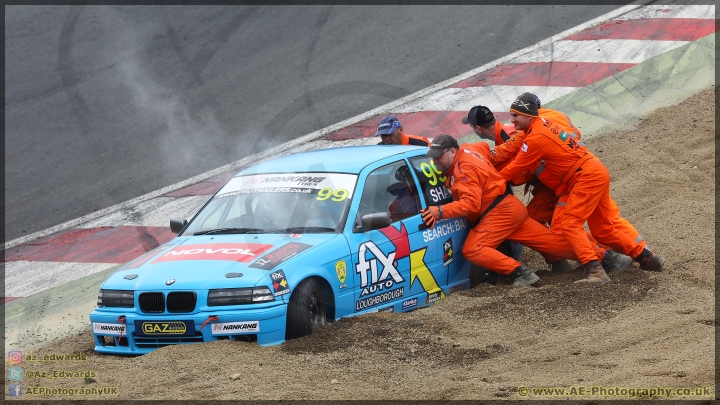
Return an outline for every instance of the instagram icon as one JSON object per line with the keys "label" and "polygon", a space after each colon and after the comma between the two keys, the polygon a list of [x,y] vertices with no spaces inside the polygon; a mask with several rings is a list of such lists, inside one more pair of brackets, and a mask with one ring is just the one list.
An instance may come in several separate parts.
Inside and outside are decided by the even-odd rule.
{"label": "instagram icon", "polygon": [[22,352],[23,351],[9,351],[8,354],[8,363],[11,365],[18,365],[22,364],[23,357]]}

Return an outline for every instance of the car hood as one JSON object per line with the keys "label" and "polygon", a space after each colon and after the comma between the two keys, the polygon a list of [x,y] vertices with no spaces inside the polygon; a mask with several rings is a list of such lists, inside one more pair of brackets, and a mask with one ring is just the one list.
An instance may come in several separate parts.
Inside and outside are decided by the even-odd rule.
{"label": "car hood", "polygon": [[194,290],[216,288],[252,287],[272,271],[341,235],[337,234],[313,234],[291,235],[259,234],[257,235],[211,235],[179,237],[143,255],[122,267],[103,283],[102,289],[142,290]]}

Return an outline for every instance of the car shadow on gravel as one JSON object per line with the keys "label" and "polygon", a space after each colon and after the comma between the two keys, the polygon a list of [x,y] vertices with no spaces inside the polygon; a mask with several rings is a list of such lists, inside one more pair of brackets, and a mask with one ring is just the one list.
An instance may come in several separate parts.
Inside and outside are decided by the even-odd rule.
{"label": "car shadow on gravel", "polygon": [[[658,287],[657,274],[641,270],[634,266],[612,275],[613,281],[605,285],[572,283],[583,276],[581,272],[559,275],[541,271],[542,279],[538,287],[516,288],[503,279],[495,285],[481,284],[468,291],[459,292],[447,297],[441,309],[425,309],[404,313],[379,313],[347,318],[318,328],[309,336],[285,342],[281,347],[281,351],[289,355],[312,354],[325,354],[346,351],[350,348],[368,353],[376,353],[386,359],[401,361],[417,360],[448,362],[460,365],[474,363],[495,357],[510,350],[509,346],[493,343],[481,348],[467,347],[446,333],[456,327],[457,322],[477,323],[490,322],[494,319],[520,319],[524,317],[542,317],[549,328],[558,328],[575,322],[582,323],[589,319],[602,320],[612,318],[621,310],[640,303],[648,294]],[[462,305],[454,305],[453,300],[463,300]]]}
{"label": "car shadow on gravel", "polygon": [[496,285],[482,284],[466,292],[460,292],[465,296],[475,298],[483,298],[483,302],[471,307],[464,308],[459,315],[470,318],[484,318],[491,312],[494,316],[505,317],[530,316],[534,314],[541,314],[548,319],[547,326],[554,327],[554,320],[565,323],[572,317],[582,317],[592,314],[593,319],[608,319],[614,317],[617,312],[643,301],[648,294],[657,288],[659,274],[641,270],[633,265],[628,269],[610,274],[612,281],[606,284],[573,283],[582,278],[582,271],[566,274],[553,274],[549,272],[540,272],[541,279],[535,288],[516,289],[509,285]]}
{"label": "car shadow on gravel", "polygon": [[280,350],[289,355],[314,354],[312,355],[346,352],[350,346],[354,350],[381,355],[384,359],[405,362],[417,361],[451,363],[459,365],[472,364],[495,357],[508,351],[503,345],[491,344],[481,348],[466,347],[458,342],[443,336],[443,332],[451,327],[447,322],[435,322],[437,317],[432,317],[432,325],[422,321],[423,317],[411,312],[407,313],[379,313],[349,318],[344,318],[337,322],[318,328],[309,336],[285,342]]}

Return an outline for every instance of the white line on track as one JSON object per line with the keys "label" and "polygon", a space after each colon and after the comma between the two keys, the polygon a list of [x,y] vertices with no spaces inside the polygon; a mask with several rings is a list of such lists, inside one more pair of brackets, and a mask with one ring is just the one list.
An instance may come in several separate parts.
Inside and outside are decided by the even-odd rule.
{"label": "white line on track", "polygon": [[707,19],[715,19],[715,5],[693,5],[689,8],[687,4],[679,5],[665,5],[659,4],[645,7],[628,13],[617,18],[617,19],[624,20],[646,18],[684,18]]}
{"label": "white line on track", "polygon": [[530,92],[536,94],[543,104],[549,102],[579,89],[578,87],[521,86],[514,86],[494,85],[490,86],[459,88],[449,88],[441,90],[429,96],[414,101],[392,110],[393,113],[405,113],[425,111],[467,111],[474,106],[479,104],[487,106],[491,111],[500,112],[508,111],[512,101],[524,92]]}
{"label": "white line on track", "polygon": [[536,52],[516,58],[512,63],[545,62],[581,62],[604,63],[627,63],[638,64],[650,58],[664,53],[689,43],[690,41],[629,40],[625,39],[604,39],[602,40],[558,41],[540,48]]}
{"label": "white line on track", "polygon": [[84,223],[163,195],[180,189],[245,165],[261,162],[284,152],[293,151],[299,146],[369,118],[397,108],[407,103],[430,94],[524,55],[532,52],[568,36],[600,24],[637,9],[650,2],[644,1],[621,7],[587,22],[550,37],[537,43],[477,68],[366,112],[296,139],[199,175],[122,203],[103,209],[76,219],[4,243],[4,250]]}
{"label": "white line on track", "polygon": [[169,218],[176,217],[190,219],[210,197],[209,195],[194,196],[177,198],[167,197],[160,197],[142,202],[127,209],[123,209],[97,219],[81,224],[78,228],[113,227],[120,226],[150,226],[167,227],[169,224]]}
{"label": "white line on track", "polygon": [[[87,276],[107,269],[118,265],[114,263],[81,263],[59,262],[39,262],[18,261],[5,263],[5,297],[26,297],[46,290]],[[43,271],[36,271],[41,268]]]}

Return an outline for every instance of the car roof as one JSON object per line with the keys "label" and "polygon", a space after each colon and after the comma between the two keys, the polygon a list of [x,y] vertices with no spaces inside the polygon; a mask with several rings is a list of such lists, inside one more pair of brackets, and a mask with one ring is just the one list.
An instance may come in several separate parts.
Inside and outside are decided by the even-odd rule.
{"label": "car roof", "polygon": [[428,147],[396,145],[373,145],[371,146],[350,146],[316,150],[292,154],[257,164],[238,173],[240,175],[259,173],[311,172],[325,172],[358,173],[369,164],[392,156],[414,151],[424,152]]}

